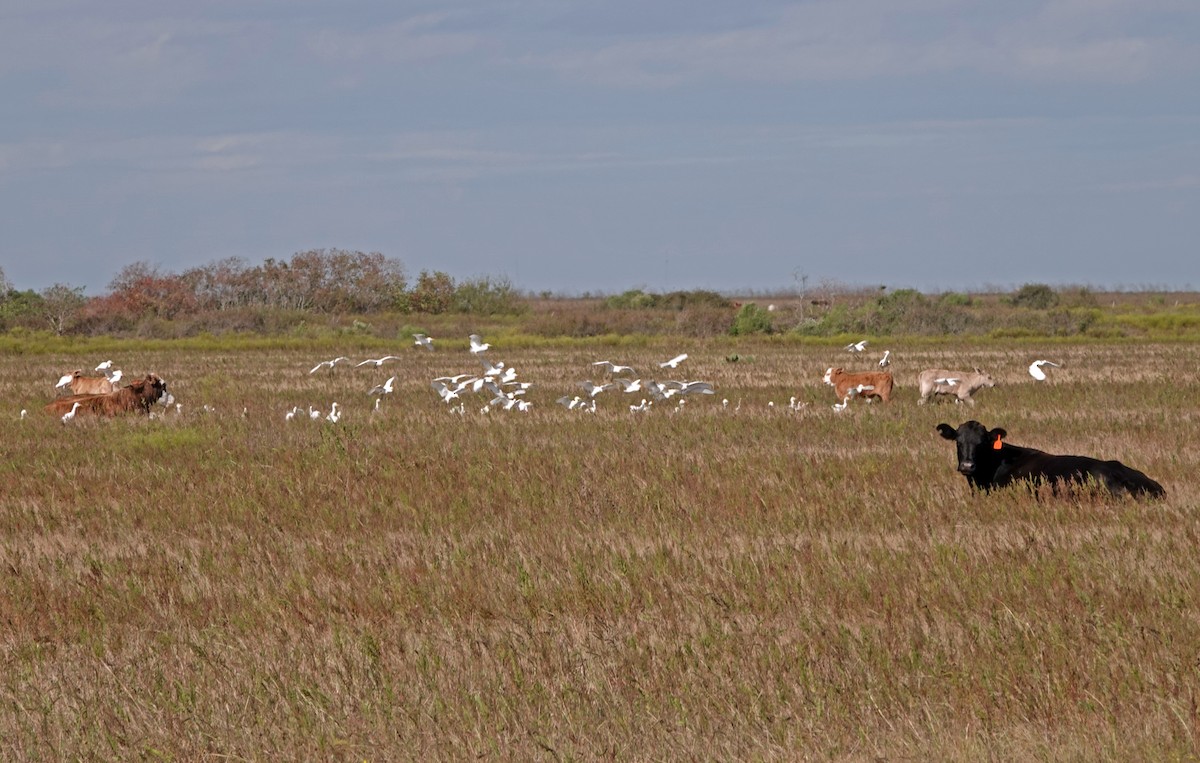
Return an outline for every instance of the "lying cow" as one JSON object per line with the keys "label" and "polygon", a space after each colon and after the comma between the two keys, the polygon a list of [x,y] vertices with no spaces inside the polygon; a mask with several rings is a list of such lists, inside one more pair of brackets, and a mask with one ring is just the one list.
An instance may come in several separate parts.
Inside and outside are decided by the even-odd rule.
{"label": "lying cow", "polygon": [[81,403],[76,415],[113,416],[128,413],[139,413],[148,414],[151,407],[167,394],[167,384],[155,374],[151,373],[144,378],[133,381],[126,387],[117,389],[107,394],[89,395],[74,395],[57,399],[45,406],[44,410],[53,415],[62,416],[74,407],[75,402]]}
{"label": "lying cow", "polygon": [[990,375],[977,368],[970,372],[953,371],[942,369],[928,369],[921,372],[918,379],[920,396],[917,404],[923,404],[933,397],[939,395],[952,395],[956,397],[957,402],[966,402],[973,406],[975,402],[972,395],[981,388],[990,388],[995,386],[995,381]]}
{"label": "lying cow", "polygon": [[1086,456],[1054,455],[1035,449],[1007,444],[1003,439],[1007,434],[1003,428],[988,429],[978,421],[967,421],[956,429],[945,423],[936,426],[943,439],[956,441],[957,447],[958,471],[963,474],[972,487],[985,492],[1017,482],[1025,482],[1033,486],[1049,483],[1056,493],[1059,487],[1083,484],[1092,479],[1116,495],[1125,492],[1135,496],[1162,497],[1166,492],[1161,485],[1144,474],[1115,460],[1103,461]]}
{"label": "lying cow", "polygon": [[115,387],[111,380],[106,377],[84,376],[80,371],[76,371],[68,385],[73,395],[93,395],[108,394],[114,391]]}
{"label": "lying cow", "polygon": [[823,378],[824,382],[835,387],[837,398],[843,400],[852,395],[859,395],[869,400],[876,397],[885,402],[890,402],[894,382],[892,374],[885,372],[847,372],[843,369],[830,367],[826,372]]}

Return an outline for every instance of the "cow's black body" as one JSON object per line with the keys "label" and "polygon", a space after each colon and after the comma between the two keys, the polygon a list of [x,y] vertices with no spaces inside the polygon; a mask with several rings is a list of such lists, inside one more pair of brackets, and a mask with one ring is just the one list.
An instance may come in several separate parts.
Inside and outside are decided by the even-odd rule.
{"label": "cow's black body", "polygon": [[1094,481],[1116,494],[1127,493],[1136,496],[1161,497],[1166,494],[1162,486],[1142,473],[1115,460],[1103,461],[1085,456],[1055,455],[1031,448],[1015,446],[1002,441],[1007,432],[1000,428],[989,430],[978,421],[968,421],[956,429],[945,423],[936,426],[942,437],[957,442],[958,471],[964,475],[972,487],[985,491],[1019,482],[1025,482],[1035,485],[1046,483],[1056,488]]}

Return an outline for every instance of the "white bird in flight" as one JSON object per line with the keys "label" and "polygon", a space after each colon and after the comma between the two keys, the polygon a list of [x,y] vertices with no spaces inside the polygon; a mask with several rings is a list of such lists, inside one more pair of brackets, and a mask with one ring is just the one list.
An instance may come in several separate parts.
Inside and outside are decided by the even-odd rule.
{"label": "white bird in flight", "polygon": [[349,358],[342,356],[329,360],[320,362],[310,370],[309,375],[323,368],[327,367],[331,369],[340,362],[349,360],[347,359]]}
{"label": "white bird in flight", "polygon": [[630,380],[622,378],[618,378],[613,381],[621,386],[623,392],[630,393],[641,391],[643,388],[641,379],[636,379]]}
{"label": "white bird in flight", "polygon": [[675,357],[659,364],[659,368],[669,368],[674,369],[678,367],[680,363],[681,363],[688,358],[687,352],[679,355]]}
{"label": "white bird in flight", "polygon": [[365,365],[372,364],[377,368],[380,367],[389,360],[400,360],[398,356],[387,355],[377,359],[367,359],[356,364],[356,367],[360,367]]}
{"label": "white bird in flight", "polygon": [[78,410],[81,404],[79,401],[75,401],[70,411],[64,414],[61,418],[63,424],[66,424],[75,418],[77,410]]}
{"label": "white bird in flight", "polygon": [[396,378],[395,374],[383,383],[372,388],[368,393],[368,395],[375,395],[390,394],[394,392],[394,385]]}
{"label": "white bird in flight", "polygon": [[110,372],[106,370],[105,373],[107,379],[111,384],[115,385],[119,382],[123,375],[122,369],[118,369]]}
{"label": "white bird in flight", "polygon": [[879,368],[886,368],[891,364],[889,359],[890,355],[890,350],[885,350],[885,352],[879,363]]}
{"label": "white bird in flight", "polygon": [[113,361],[110,359],[103,362],[96,366],[95,370],[100,371],[105,371],[113,366]]}
{"label": "white bird in flight", "polygon": [[861,341],[846,345],[844,349],[849,352],[856,353],[860,353],[864,351],[867,344],[868,344],[868,340],[859,340]]}
{"label": "white bird in flight", "polygon": [[417,333],[419,334],[413,334],[414,340],[414,345],[418,347],[422,347],[429,351],[433,351],[433,339],[423,334]]}
{"label": "white bird in flight", "polygon": [[627,372],[631,373],[635,373],[633,368],[629,366],[617,364],[607,360],[592,362],[592,366],[603,366],[608,373],[614,375]]}
{"label": "white bird in flight", "polygon": [[1047,376],[1042,369],[1043,366],[1059,367],[1059,364],[1046,360],[1035,360],[1028,368],[1029,374],[1035,379],[1039,381],[1047,380]]}
{"label": "white bird in flight", "polygon": [[477,334],[469,334],[470,348],[470,352],[474,354],[478,354],[490,349],[491,345],[488,343],[483,342],[482,337]]}
{"label": "white bird in flight", "polygon": [[611,382],[599,385],[595,384],[589,380],[577,382],[577,385],[585,390],[590,398],[594,398],[599,394],[604,391],[614,388],[616,384]]}

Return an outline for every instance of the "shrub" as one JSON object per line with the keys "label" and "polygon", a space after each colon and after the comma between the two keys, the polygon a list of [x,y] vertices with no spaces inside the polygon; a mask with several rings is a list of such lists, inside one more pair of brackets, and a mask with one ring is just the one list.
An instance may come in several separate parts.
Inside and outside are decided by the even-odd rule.
{"label": "shrub", "polygon": [[1048,309],[1057,305],[1059,299],[1058,294],[1047,284],[1025,284],[1010,297],[1009,301],[1013,306],[1037,309]]}
{"label": "shrub", "polygon": [[773,333],[774,329],[771,313],[754,303],[747,303],[742,306],[735,316],[729,330],[730,335],[768,334]]}

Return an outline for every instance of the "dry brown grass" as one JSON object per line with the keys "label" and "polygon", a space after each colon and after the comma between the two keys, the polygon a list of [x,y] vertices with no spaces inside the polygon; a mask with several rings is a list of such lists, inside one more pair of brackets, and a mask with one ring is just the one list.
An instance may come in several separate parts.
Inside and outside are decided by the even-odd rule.
{"label": "dry brown grass", "polygon": [[[983,343],[895,351],[898,401],[834,414],[820,377],[827,365],[856,363],[836,350],[763,341],[736,344],[740,362],[726,363],[731,344],[723,340],[621,347],[572,345],[495,353],[538,385],[531,414],[451,414],[427,387],[430,377],[474,369],[466,352],[410,353],[391,369],[306,374],[318,357],[292,352],[207,354],[160,351],[115,359],[129,373],[158,372],[185,406],[181,417],[61,423],[39,412],[59,374],[96,358],[31,356],[0,361],[0,395],[10,402],[0,416],[0,757],[7,759],[721,759],[1188,759],[1197,750],[1200,649],[1196,432],[1200,346],[1056,345],[1054,381],[1035,385],[1023,370],[1034,356],[1024,346]],[[1085,495],[1051,501],[1014,490],[983,497],[970,494],[934,424],[972,418],[1007,428],[1014,443],[1120,459],[1164,483],[1169,498],[1152,504]],[[595,416],[570,413],[552,403],[604,357],[645,368],[682,350],[691,353],[685,376],[715,382],[717,397],[631,415],[626,400],[608,392]],[[977,407],[915,403],[919,369],[981,365],[1001,383],[977,394]],[[336,398],[346,407],[341,424],[282,420],[291,405],[327,407]],[[398,371],[401,390],[373,417],[365,389]],[[809,406],[795,413],[785,406],[793,394]]]}

